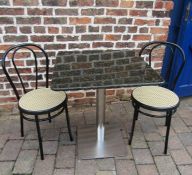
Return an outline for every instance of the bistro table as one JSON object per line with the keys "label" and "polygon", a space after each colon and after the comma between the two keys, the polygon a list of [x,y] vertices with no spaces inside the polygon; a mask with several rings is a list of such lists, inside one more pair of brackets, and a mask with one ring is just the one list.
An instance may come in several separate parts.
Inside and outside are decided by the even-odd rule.
{"label": "bistro table", "polygon": [[56,58],[56,63],[53,72],[51,87],[54,90],[81,90],[96,89],[96,126],[86,126],[78,128],[77,132],[78,136],[77,145],[78,143],[78,155],[80,159],[102,158],[106,157],[125,156],[127,153],[126,148],[121,133],[120,127],[116,125],[105,124],[105,90],[110,88],[131,87],[145,85],[157,85],[163,83],[163,80],[159,74],[155,71],[141,58],[135,56],[135,51],[125,50],[90,50],[88,51],[83,51],[59,52]]}

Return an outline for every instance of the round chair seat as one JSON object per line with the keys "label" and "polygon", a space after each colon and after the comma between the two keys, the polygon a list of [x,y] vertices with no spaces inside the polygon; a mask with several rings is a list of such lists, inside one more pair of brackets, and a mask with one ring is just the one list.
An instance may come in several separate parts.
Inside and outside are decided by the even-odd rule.
{"label": "round chair seat", "polygon": [[173,92],[165,88],[157,86],[142,86],[144,87],[139,87],[133,90],[132,96],[134,100],[135,100],[141,104],[145,106],[146,106],[159,109],[166,109],[173,108],[177,106],[179,102],[179,99],[177,95]]}
{"label": "round chair seat", "polygon": [[49,110],[55,107],[56,107],[62,103],[63,103],[66,98],[66,93],[62,91],[54,91],[49,88],[39,88],[41,89],[36,89],[29,92],[25,94],[20,98],[19,103],[19,107],[24,110],[31,112],[35,112],[42,111],[40,112],[44,111]]}

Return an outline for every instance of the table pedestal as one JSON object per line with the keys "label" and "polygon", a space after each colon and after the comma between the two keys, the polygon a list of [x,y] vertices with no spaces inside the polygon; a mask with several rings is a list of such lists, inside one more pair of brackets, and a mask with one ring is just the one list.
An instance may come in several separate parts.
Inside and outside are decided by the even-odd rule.
{"label": "table pedestal", "polygon": [[119,126],[115,125],[104,125],[105,117],[105,89],[97,89],[97,97],[96,118],[97,126],[88,126],[80,128],[78,128],[78,156],[81,160],[82,159],[105,158],[106,157],[127,156],[127,152],[125,144],[122,137],[121,131]]}

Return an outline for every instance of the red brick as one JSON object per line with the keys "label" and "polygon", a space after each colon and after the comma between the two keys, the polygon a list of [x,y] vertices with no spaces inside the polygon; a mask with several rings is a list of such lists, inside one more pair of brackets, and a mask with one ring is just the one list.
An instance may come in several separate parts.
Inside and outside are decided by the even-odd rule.
{"label": "red brick", "polygon": [[[157,53],[153,54],[152,61],[154,62],[156,62],[159,61],[157,62],[162,61],[162,58],[159,57],[162,56],[164,52],[162,53],[159,54],[161,55],[157,55]],[[147,59],[146,57],[146,61],[149,61],[148,57]],[[159,51],[157,50],[153,51],[155,52]]]}
{"label": "red brick", "polygon": [[94,92],[86,92],[86,97],[95,97],[96,93]]}
{"label": "red brick", "polygon": [[87,24],[91,23],[91,18],[87,17],[73,17],[75,18],[72,17],[70,18],[69,19],[69,23],[72,25],[83,24]]}
{"label": "red brick", "polygon": [[84,97],[84,93],[78,92],[70,92],[69,94],[68,92],[68,97],[71,98],[83,98]]}
{"label": "red brick", "polygon": [[57,35],[56,37],[57,41],[78,41],[79,40],[79,36],[75,36],[65,35]]}
{"label": "red brick", "polygon": [[112,26],[102,26],[102,27],[101,31],[106,33],[111,32],[112,32]]}
{"label": "red brick", "polygon": [[118,24],[132,24],[133,20],[132,18],[120,18],[118,22]]}
{"label": "red brick", "polygon": [[155,24],[155,20],[151,19],[153,20],[139,19],[135,19],[135,23],[133,24],[141,26],[143,25],[154,26]]}
{"label": "red brick", "polygon": [[0,17],[0,24],[13,24],[14,23],[13,18],[9,17]]}
{"label": "red brick", "polygon": [[149,30],[148,27],[143,27],[139,29],[139,33],[148,33]]}
{"label": "red brick", "polygon": [[83,26],[76,26],[75,28],[75,32],[78,33],[85,33],[86,31],[86,26],[82,25]]}
{"label": "red brick", "polygon": [[169,12],[167,11],[158,11],[160,10],[156,11],[158,10],[153,10],[152,13],[153,17],[164,18],[165,17],[169,17]]}
{"label": "red brick", "polygon": [[169,20],[171,19],[164,19],[163,22],[163,26],[169,26],[171,21]]}
{"label": "red brick", "polygon": [[35,6],[39,5],[38,0],[13,0],[13,5],[16,6]]}
{"label": "red brick", "polygon": [[37,33],[45,33],[45,27],[43,26],[34,26],[34,32]]}
{"label": "red brick", "polygon": [[42,0],[43,7],[44,6],[66,6],[67,4],[67,0]]}
{"label": "red brick", "polygon": [[107,13],[106,11],[107,15],[116,16],[127,16],[127,10],[123,9],[107,9]]}
{"label": "red brick", "polygon": [[96,6],[100,6],[109,7],[117,7],[119,3],[119,0],[96,0]]}
{"label": "red brick", "polygon": [[121,39],[121,35],[108,34],[106,35],[105,36],[105,40],[113,41],[117,41]]}
{"label": "red brick", "polygon": [[17,33],[17,27],[13,26],[9,26],[4,28],[6,33]]}
{"label": "red brick", "polygon": [[130,26],[128,28],[128,33],[137,33],[137,26],[132,26],[134,27]]}
{"label": "red brick", "polygon": [[44,46],[45,50],[53,50],[66,49],[66,44],[47,44]]}
{"label": "red brick", "polygon": [[56,9],[55,12],[56,15],[60,15],[69,16],[78,16],[78,9]]}
{"label": "red brick", "polygon": [[39,17],[17,17],[16,20],[17,24],[40,24],[41,22],[41,18]]}
{"label": "red brick", "polygon": [[95,34],[96,35],[92,34],[90,35],[82,35],[81,37],[81,41],[92,41],[103,40],[103,35]]}
{"label": "red brick", "polygon": [[28,8],[27,11],[28,15],[38,15],[36,16],[41,15],[52,15],[52,9],[48,9],[47,7],[47,9],[45,8],[41,9],[37,8]]}
{"label": "red brick", "polygon": [[0,50],[4,51],[11,47],[13,45],[0,44]]}
{"label": "red brick", "polygon": [[25,34],[29,33],[33,32],[32,31],[31,27],[25,26],[24,27],[20,27],[20,29],[21,33],[25,33]]}
{"label": "red brick", "polygon": [[94,4],[94,0],[70,0],[69,3],[70,6],[93,6]]}
{"label": "red brick", "polygon": [[114,28],[114,32],[117,33],[121,33],[125,32],[126,28],[125,26],[115,26]]}
{"label": "red brick", "polygon": [[10,4],[11,3],[7,0],[1,0],[0,3],[1,6],[9,6]]}
{"label": "red brick", "polygon": [[59,28],[57,27],[48,27],[48,33],[52,34],[56,34],[59,33]]}
{"label": "red brick", "polygon": [[108,89],[110,90],[106,90],[106,95],[115,95],[115,90],[114,90]]}
{"label": "red brick", "polygon": [[119,96],[123,95],[125,92],[125,90],[123,89],[117,89],[116,91],[116,95]]}
{"label": "red brick", "polygon": [[15,15],[13,16],[18,15],[23,15],[24,13],[24,9],[22,8],[0,8],[0,15],[3,15],[1,16],[6,15]]}
{"label": "red brick", "polygon": [[81,49],[90,48],[90,44],[86,43],[69,43],[68,45],[69,49]]}
{"label": "red brick", "polygon": [[120,5],[120,7],[126,8],[130,8],[133,7],[134,3],[133,1],[129,1],[121,0]]}
{"label": "red brick", "polygon": [[152,10],[153,6],[153,2],[147,1],[136,1],[136,8],[143,8],[141,9],[146,8],[151,8]]}
{"label": "red brick", "polygon": [[151,35],[133,35],[133,40],[137,41],[142,40],[140,41],[147,40],[151,40]]}
{"label": "red brick", "polygon": [[46,35],[42,36],[38,36],[32,35],[31,37],[31,41],[36,42],[53,42],[54,40],[54,36],[50,36]]}
{"label": "red brick", "polygon": [[154,35],[154,40],[162,41],[166,41],[167,39],[167,35]]}
{"label": "red brick", "polygon": [[24,66],[25,64],[23,60],[15,60],[15,64],[18,66]]}
{"label": "red brick", "polygon": [[112,48],[114,44],[115,43],[109,42],[94,42],[92,46],[94,48],[101,48],[99,47],[103,48],[101,47],[108,48]]}
{"label": "red brick", "polygon": [[6,96],[10,95],[10,93],[7,89],[6,91],[2,90],[0,92],[0,96]]}
{"label": "red brick", "polygon": [[[18,52],[15,54],[15,58],[18,58],[16,59],[21,58],[26,58],[31,56],[30,53],[30,52]],[[24,50],[26,51],[26,49]]]}
{"label": "red brick", "polygon": [[115,24],[116,23],[116,19],[115,18],[107,17],[99,17],[101,18],[97,17],[95,18],[94,19],[94,23],[97,24]]}
{"label": "red brick", "polygon": [[44,20],[44,24],[66,24],[67,22],[67,18],[65,17],[45,17]]}
{"label": "red brick", "polygon": [[155,8],[158,9],[162,9],[163,8],[163,4],[165,4],[161,1],[157,1],[156,3],[155,1]]}
{"label": "red brick", "polygon": [[88,28],[89,32],[99,32],[99,27],[97,26],[89,26],[89,30]]}
{"label": "red brick", "polygon": [[171,1],[165,1],[167,2],[163,2],[165,3],[165,7],[166,11],[169,11],[173,9],[174,5],[175,4]]}
{"label": "red brick", "polygon": [[62,33],[73,33],[73,27],[62,27]]}
{"label": "red brick", "polygon": [[135,47],[135,43],[133,42],[117,42],[115,47],[118,48],[134,48]]}
{"label": "red brick", "polygon": [[139,17],[147,16],[147,12],[149,11],[146,10],[130,10],[129,13],[130,16],[141,16]]}
{"label": "red brick", "polygon": [[127,34],[128,35],[123,35],[122,41],[123,40],[129,40],[131,37],[131,35]]}
{"label": "red brick", "polygon": [[5,43],[6,42],[27,42],[28,41],[28,37],[27,36],[19,35],[7,35],[3,37]]}
{"label": "red brick", "polygon": [[151,28],[150,31],[150,33],[155,34],[167,34],[168,30],[167,28]]}
{"label": "red brick", "polygon": [[[32,72],[31,68],[19,68],[19,73],[21,74],[25,73],[23,74],[28,73],[32,73]],[[14,74],[15,73],[15,69],[13,68],[9,68],[9,73],[13,73]]]}
{"label": "red brick", "polygon": [[104,8],[100,9],[91,8],[89,9],[82,9],[81,11],[81,15],[90,16],[103,15],[104,15]]}

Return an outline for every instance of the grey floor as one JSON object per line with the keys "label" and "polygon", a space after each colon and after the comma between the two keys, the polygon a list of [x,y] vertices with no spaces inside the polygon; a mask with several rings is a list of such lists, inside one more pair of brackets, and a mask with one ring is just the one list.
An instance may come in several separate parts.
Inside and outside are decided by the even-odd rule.
{"label": "grey floor", "polygon": [[181,99],[181,104],[172,120],[168,153],[166,156],[163,153],[165,134],[164,119],[153,119],[140,115],[136,127],[133,139],[132,146],[127,145],[128,141],[133,112],[133,109],[130,102],[119,102],[107,105],[106,112],[106,119],[108,123],[119,123],[122,129],[122,136],[128,152],[128,156],[102,159],[78,160],[76,138],[77,140],[77,127],[79,126],[95,124],[95,107],[76,107],[70,108],[70,115],[73,132],[75,139],[74,143],[69,141],[64,114],[54,119],[51,123],[45,122],[41,123],[41,127],[43,138],[43,144],[45,156],[45,160],[41,162],[39,155],[39,149],[36,132],[35,124],[30,122],[25,121],[25,137],[21,138],[19,133],[19,116],[16,114],[4,113],[0,113],[0,175],[8,175],[12,174],[19,175],[25,175],[29,174],[38,175],[138,175],[180,175],[192,175],[192,98]]}

